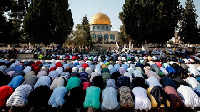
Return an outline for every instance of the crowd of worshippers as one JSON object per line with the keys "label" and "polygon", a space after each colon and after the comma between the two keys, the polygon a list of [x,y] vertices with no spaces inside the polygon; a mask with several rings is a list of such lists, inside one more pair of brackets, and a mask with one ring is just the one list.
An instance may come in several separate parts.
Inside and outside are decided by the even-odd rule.
{"label": "crowd of worshippers", "polygon": [[174,60],[171,58],[162,58],[158,60],[153,57],[129,57],[123,58],[123,56],[119,56],[118,58],[105,58],[97,57],[97,61],[95,61],[90,57],[86,57],[82,60],[43,60],[39,61],[25,60],[14,60],[0,59],[0,111],[9,112],[87,112],[116,111],[120,112],[139,111],[154,111],[161,110],[173,112],[174,111],[184,111],[188,109],[198,109],[200,106],[200,71],[199,73],[200,68],[190,63],[195,62],[194,57]]}

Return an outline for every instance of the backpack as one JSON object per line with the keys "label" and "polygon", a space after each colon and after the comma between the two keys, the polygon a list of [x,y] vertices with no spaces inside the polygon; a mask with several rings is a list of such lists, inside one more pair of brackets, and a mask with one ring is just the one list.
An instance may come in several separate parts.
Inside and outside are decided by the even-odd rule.
{"label": "backpack", "polygon": [[164,104],[165,107],[167,107],[167,102],[166,104],[167,100],[167,95],[162,88],[163,87],[158,86],[154,86],[151,91],[150,93],[155,99],[157,103],[157,108],[160,107],[161,104]]}

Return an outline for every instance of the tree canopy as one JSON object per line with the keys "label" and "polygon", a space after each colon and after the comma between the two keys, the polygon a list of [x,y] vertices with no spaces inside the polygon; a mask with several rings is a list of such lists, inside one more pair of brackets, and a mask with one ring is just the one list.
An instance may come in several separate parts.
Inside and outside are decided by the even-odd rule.
{"label": "tree canopy", "polygon": [[81,30],[77,29],[77,30],[73,32],[73,38],[74,36],[73,41],[74,46],[78,46],[87,45],[88,41],[87,39],[86,41],[86,38],[88,35],[86,31],[85,30]]}
{"label": "tree canopy", "polygon": [[128,41],[132,38],[128,35],[127,34],[125,30],[124,19],[123,13],[124,14],[123,12],[120,12],[118,17],[120,17],[118,18],[122,21],[122,25],[120,27],[120,32],[118,33],[119,37],[119,42],[124,43],[122,44],[128,43]]}
{"label": "tree canopy", "polygon": [[187,0],[185,4],[185,8],[182,15],[181,25],[180,32],[181,41],[182,40],[184,41],[182,42],[189,43],[195,44],[200,43],[200,37],[198,33],[197,21],[196,20],[198,16],[197,16],[194,4],[193,5],[193,0]]}
{"label": "tree canopy", "polygon": [[13,27],[12,23],[7,20],[4,14],[6,12],[10,10],[11,10],[12,2],[11,0],[1,0],[0,5],[0,38],[1,42],[0,43],[11,43],[11,37],[10,32],[12,31]]}
{"label": "tree canopy", "polygon": [[90,33],[90,28],[89,19],[88,21],[87,16],[84,16],[82,20],[82,23],[81,24],[77,24],[76,29],[78,30],[82,30],[86,32],[87,34],[85,38],[87,40],[87,44],[85,45],[89,46],[90,45],[91,47],[92,43],[92,39]]}
{"label": "tree canopy", "polygon": [[182,9],[178,0],[158,0],[160,1],[154,0],[126,0],[124,5],[123,6],[123,10],[122,15],[124,19],[125,31],[130,37],[138,43],[143,43],[146,41],[149,43],[164,43],[168,40],[172,38],[174,35],[175,27],[177,27],[178,20],[180,19],[181,11]]}
{"label": "tree canopy", "polygon": [[54,42],[55,43],[61,44],[65,42],[67,37],[70,33],[72,29],[73,25],[73,22],[71,10],[67,8],[69,8],[68,0],[32,0],[32,1],[28,9],[28,11],[24,20],[24,29],[26,36],[26,37],[30,42],[35,43],[40,43],[49,44]]}

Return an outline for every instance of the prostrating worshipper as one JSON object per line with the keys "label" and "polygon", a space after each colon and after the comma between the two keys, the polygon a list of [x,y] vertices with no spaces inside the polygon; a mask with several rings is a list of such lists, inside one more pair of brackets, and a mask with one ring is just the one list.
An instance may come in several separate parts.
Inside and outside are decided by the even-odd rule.
{"label": "prostrating worshipper", "polygon": [[8,107],[12,107],[10,109],[10,111],[14,109],[21,110],[22,108],[22,110],[27,106],[28,100],[27,98],[30,93],[31,93],[32,89],[33,88],[29,85],[19,85],[21,86],[17,87],[13,93],[9,98],[6,103],[7,108]]}
{"label": "prostrating worshipper", "polygon": [[167,95],[162,88],[163,87],[157,86],[152,86],[154,87],[149,87],[147,90],[147,94],[151,101],[151,105],[152,109],[163,109],[161,108],[167,109],[167,107],[170,107],[170,103],[167,98]]}
{"label": "prostrating worshipper", "polygon": [[40,112],[50,111],[50,105],[49,107],[48,102],[52,93],[52,92],[49,87],[50,86],[43,85],[41,85],[39,86],[32,91],[29,95],[27,99],[28,99],[28,107],[29,107],[31,112],[38,112],[42,111]]}
{"label": "prostrating worshipper", "polygon": [[65,79],[62,77],[56,77],[51,84],[50,89],[53,90],[58,87],[66,85],[65,84]]}
{"label": "prostrating worshipper", "polygon": [[65,111],[70,112],[75,112],[80,111],[80,112],[84,111],[82,112],[87,111],[83,108],[83,104],[85,97],[85,91],[80,87],[75,87],[71,89],[68,95],[66,93],[65,100],[66,98],[66,102],[64,103],[59,111],[60,112],[67,112]]}
{"label": "prostrating worshipper", "polygon": [[64,86],[61,86],[57,87],[54,89],[52,94],[48,102],[48,104],[52,107],[58,109],[56,108],[61,108],[62,106],[66,101],[64,98],[67,92],[67,90]]}
{"label": "prostrating worshipper", "polygon": [[11,81],[8,85],[9,86],[13,88],[14,89],[15,89],[23,82],[24,78],[24,77],[20,75],[18,76],[13,77]]}
{"label": "prostrating worshipper", "polygon": [[1,95],[0,100],[0,111],[7,110],[8,110],[6,107],[6,103],[7,99],[11,96],[9,95],[12,95],[13,91],[13,89],[9,86],[4,85],[6,86],[1,86],[0,89],[0,97]]}
{"label": "prostrating worshipper", "polygon": [[130,88],[126,86],[123,86],[119,88],[118,89],[120,97],[120,108],[121,112],[123,108],[124,109],[127,111],[134,111],[134,105],[133,96],[132,96]]}
{"label": "prostrating worshipper", "polygon": [[180,95],[181,96],[185,107],[192,107],[190,108],[199,107],[200,105],[200,99],[196,93],[192,90],[193,89],[187,86],[181,85],[180,86],[177,90],[177,91]]}
{"label": "prostrating worshipper", "polygon": [[9,75],[5,75],[4,73],[0,71],[0,86],[3,86],[9,84],[9,83],[12,79]]}
{"label": "prostrating worshipper", "polygon": [[38,77],[34,75],[29,75],[31,76],[28,76],[22,84],[23,85],[27,84],[31,86],[33,88],[39,78]]}
{"label": "prostrating worshipper", "polygon": [[69,91],[73,88],[75,87],[79,87],[81,83],[81,81],[78,77],[74,76],[76,77],[70,77],[67,82],[67,86],[66,87],[67,91]]}
{"label": "prostrating worshipper", "polygon": [[50,85],[52,81],[50,77],[48,76],[43,76],[39,78],[34,86],[34,89],[40,86],[46,86],[50,87]]}
{"label": "prostrating worshipper", "polygon": [[168,99],[170,103],[170,107],[174,109],[178,108],[179,106],[182,107],[184,106],[184,104],[181,98],[175,88],[171,86],[166,86],[165,85],[164,90],[166,93],[168,97]]}
{"label": "prostrating worshipper", "polygon": [[99,109],[100,107],[100,97],[101,89],[99,87],[91,86],[86,89],[86,94],[85,99],[83,103],[83,107],[86,108],[87,108],[91,107],[95,109]]}
{"label": "prostrating worshipper", "polygon": [[120,109],[120,105],[117,100],[117,90],[115,88],[111,87],[106,87],[102,92],[102,102],[101,109],[102,111],[111,110],[119,110]]}
{"label": "prostrating worshipper", "polygon": [[147,98],[147,93],[146,89],[145,89],[141,87],[134,87],[132,91],[135,97],[135,110],[143,110],[147,111],[151,109],[151,103],[148,97]]}

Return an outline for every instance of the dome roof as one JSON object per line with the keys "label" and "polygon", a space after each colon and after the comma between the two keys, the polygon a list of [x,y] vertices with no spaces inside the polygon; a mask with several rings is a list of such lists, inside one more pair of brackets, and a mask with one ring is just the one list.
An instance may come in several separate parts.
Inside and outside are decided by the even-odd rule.
{"label": "dome roof", "polygon": [[90,24],[93,25],[94,24],[98,24],[111,25],[111,23],[110,19],[107,15],[100,12],[96,13],[95,16],[94,14],[90,20]]}

